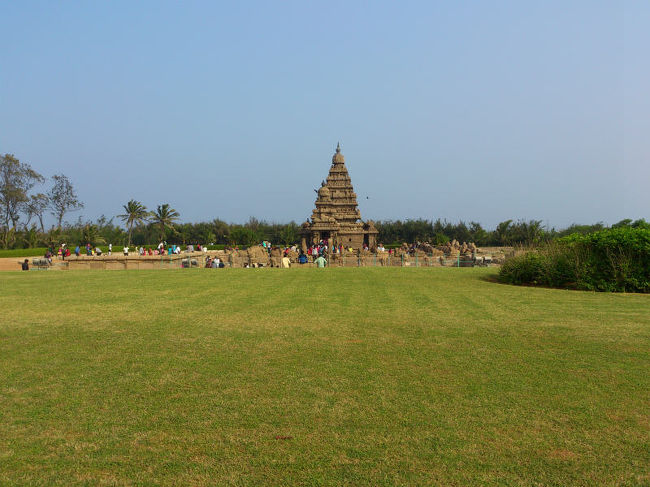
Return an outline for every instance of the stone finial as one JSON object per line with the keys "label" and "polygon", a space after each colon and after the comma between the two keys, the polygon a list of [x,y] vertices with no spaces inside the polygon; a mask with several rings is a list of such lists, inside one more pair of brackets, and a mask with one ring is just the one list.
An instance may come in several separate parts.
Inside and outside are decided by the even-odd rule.
{"label": "stone finial", "polygon": [[340,163],[344,163],[345,161],[343,154],[341,152],[340,143],[337,143],[337,146],[336,151],[333,157],[332,158],[332,164]]}

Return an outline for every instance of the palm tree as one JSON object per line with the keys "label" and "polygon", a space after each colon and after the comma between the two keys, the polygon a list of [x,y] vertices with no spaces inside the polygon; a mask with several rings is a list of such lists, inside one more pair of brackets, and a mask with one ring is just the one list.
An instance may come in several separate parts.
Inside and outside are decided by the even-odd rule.
{"label": "palm tree", "polygon": [[82,236],[83,242],[91,244],[93,246],[104,244],[105,242],[104,238],[100,234],[97,225],[91,224],[86,224],[83,229]]}
{"label": "palm tree", "polygon": [[507,245],[510,240],[510,233],[512,229],[512,220],[506,220],[506,221],[499,223],[495,231],[498,240],[501,245]]}
{"label": "palm tree", "polygon": [[160,228],[160,238],[162,242],[165,237],[165,233],[166,227],[173,228],[173,223],[177,221],[180,216],[178,212],[174,209],[170,208],[169,204],[163,204],[158,206],[156,211],[150,214],[152,223],[157,224]]}
{"label": "palm tree", "polygon": [[543,235],[543,229],[541,220],[530,220],[526,225],[526,239],[528,244],[530,245],[539,243]]}
{"label": "palm tree", "polygon": [[24,232],[22,237],[24,242],[27,246],[27,248],[33,248],[37,247],[38,243],[41,241],[42,235],[37,229],[35,225],[30,228],[25,228]]}
{"label": "palm tree", "polygon": [[45,235],[43,240],[48,248],[53,249],[57,246],[64,242],[69,235],[65,235],[61,230],[53,226]]}
{"label": "palm tree", "polygon": [[134,226],[140,226],[146,221],[149,216],[147,209],[141,202],[131,199],[127,204],[123,206],[125,213],[117,216],[127,224],[129,230],[128,235],[128,246],[131,246],[132,230]]}

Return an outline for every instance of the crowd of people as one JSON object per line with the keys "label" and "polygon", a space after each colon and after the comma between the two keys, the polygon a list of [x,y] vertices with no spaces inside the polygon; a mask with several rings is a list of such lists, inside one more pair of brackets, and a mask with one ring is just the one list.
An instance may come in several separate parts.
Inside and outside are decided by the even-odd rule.
{"label": "crowd of people", "polygon": [[224,262],[223,262],[217,257],[211,258],[213,257],[208,256],[206,259],[205,268],[224,268],[225,266]]}
{"label": "crowd of people", "polygon": [[[294,245],[281,247],[274,246],[266,240],[259,244],[271,256],[272,251],[280,249],[282,253],[281,267],[288,268],[295,264],[301,265],[313,263],[318,267],[326,267],[328,252],[336,253],[355,252],[353,248],[347,248],[341,245],[329,248],[327,240],[323,240],[318,243],[308,247],[306,252]],[[76,257],[85,256],[101,256],[105,254],[99,246],[94,246],[89,243],[85,245],[76,245],[72,253],[66,243],[62,243],[55,252],[51,247],[45,253],[44,257],[51,266],[54,257],[63,260],[71,256],[73,252]],[[127,246],[121,247],[123,256],[135,255],[144,256],[150,256],[177,255],[183,253],[182,246],[161,241],[156,248],[140,246],[131,247]],[[219,257],[207,256],[205,263],[205,268],[222,268],[227,265]],[[185,252],[208,252],[207,247],[200,244],[194,245],[185,245]],[[109,243],[107,255],[113,255],[113,245]],[[225,251],[239,250],[239,247],[226,247]],[[295,253],[299,254],[292,262],[291,253],[295,258]],[[24,262],[22,267],[28,266],[28,262]]]}
{"label": "crowd of people", "polygon": [[[133,253],[142,256],[169,255],[176,255],[182,253],[182,246],[173,244],[168,245],[166,242],[160,242],[156,248],[137,246],[133,247],[133,251],[130,246],[122,246],[122,252],[124,256],[128,256]],[[44,256],[51,265],[54,254],[60,259],[64,260],[72,254],[66,243],[62,243],[56,252],[52,248],[48,248]],[[81,255],[90,256],[99,256],[103,255],[102,249],[98,246],[92,246],[89,242],[85,246],[77,245],[74,250],[75,256],[80,257]],[[195,246],[190,244],[186,246],[186,252],[195,252]],[[207,248],[199,244],[196,247],[196,251],[207,251]],[[109,243],[107,255],[112,255],[113,245]]]}

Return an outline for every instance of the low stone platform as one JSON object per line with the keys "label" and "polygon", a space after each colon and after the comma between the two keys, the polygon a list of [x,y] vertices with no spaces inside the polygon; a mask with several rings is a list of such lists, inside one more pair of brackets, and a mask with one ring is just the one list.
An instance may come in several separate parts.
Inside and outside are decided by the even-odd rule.
{"label": "low stone platform", "polygon": [[[270,254],[260,246],[255,246],[245,250],[218,250],[206,252],[197,252],[158,256],[142,256],[135,254],[127,256],[120,254],[93,256],[70,256],[64,260],[55,258],[47,270],[98,270],[159,269],[204,268],[208,257],[217,257],[224,263],[226,268],[263,267],[280,267],[282,258],[282,249],[274,248]],[[394,253],[361,251],[326,254],[329,267],[429,267],[442,266],[465,267],[476,265],[497,265],[502,263],[505,258],[504,248],[490,248],[476,253],[475,258],[465,255],[418,251],[409,253],[398,249]],[[0,259],[0,270],[19,270],[21,261],[14,258]],[[313,267],[312,258],[305,264],[298,264],[298,252],[292,251],[289,255],[293,267]],[[34,258],[29,258],[31,267]]]}
{"label": "low stone platform", "polygon": [[53,263],[62,269],[69,270],[115,270],[140,269],[182,268],[186,265],[189,258],[189,265],[193,267],[203,267],[208,254],[201,252],[194,252],[169,255],[155,255],[151,256],[147,255],[142,256],[135,254],[127,256],[117,254],[96,256],[88,256],[84,255],[67,257],[64,261],[58,260]]}

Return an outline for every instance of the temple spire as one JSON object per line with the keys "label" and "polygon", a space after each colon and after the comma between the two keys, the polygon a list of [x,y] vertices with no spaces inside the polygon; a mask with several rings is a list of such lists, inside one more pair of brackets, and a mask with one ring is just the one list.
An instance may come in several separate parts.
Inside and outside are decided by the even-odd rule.
{"label": "temple spire", "polygon": [[345,158],[341,152],[340,143],[337,142],[336,152],[335,153],[332,158],[332,164],[342,164],[345,162]]}

